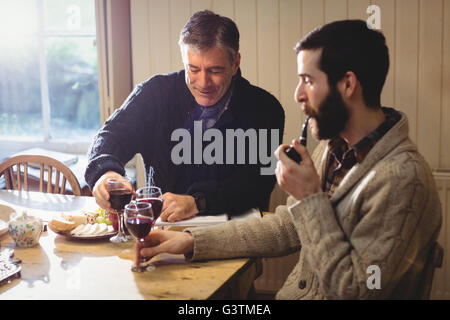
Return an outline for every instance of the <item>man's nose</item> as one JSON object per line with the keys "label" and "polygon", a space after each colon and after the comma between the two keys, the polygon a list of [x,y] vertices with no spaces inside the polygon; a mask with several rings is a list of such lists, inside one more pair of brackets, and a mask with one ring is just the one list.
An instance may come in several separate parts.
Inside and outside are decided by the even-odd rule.
{"label": "man's nose", "polygon": [[294,100],[298,102],[298,103],[302,103],[306,101],[307,99],[306,93],[304,89],[304,86],[302,82],[301,82],[297,85],[294,96]]}
{"label": "man's nose", "polygon": [[208,72],[200,72],[199,76],[197,80],[198,85],[202,88],[207,88],[210,82],[210,78],[208,74]]}

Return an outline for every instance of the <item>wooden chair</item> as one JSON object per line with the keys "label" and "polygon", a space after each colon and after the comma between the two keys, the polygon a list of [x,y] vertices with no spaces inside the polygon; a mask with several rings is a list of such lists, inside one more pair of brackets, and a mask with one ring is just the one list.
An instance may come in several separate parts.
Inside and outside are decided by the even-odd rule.
{"label": "wooden chair", "polygon": [[435,242],[431,249],[430,253],[423,271],[423,276],[421,280],[419,294],[418,298],[422,300],[426,300],[430,299],[430,297],[433,281],[434,273],[436,268],[440,268],[442,267],[444,251],[440,244],[437,242]]}
{"label": "wooden chair", "polygon": [[[66,182],[68,182],[72,190],[73,195],[81,196],[81,190],[79,182],[73,172],[63,163],[55,159],[46,156],[36,155],[21,155],[19,156],[11,157],[0,164],[0,178],[3,174],[5,178],[6,189],[21,190],[29,191],[29,181],[30,183],[29,170],[30,164],[39,168],[34,170],[40,170],[39,187],[39,192],[56,193],[62,194],[70,193],[66,191]],[[44,189],[45,171],[47,171],[47,183],[46,190]],[[53,174],[55,170],[55,174],[54,185],[53,182]]]}

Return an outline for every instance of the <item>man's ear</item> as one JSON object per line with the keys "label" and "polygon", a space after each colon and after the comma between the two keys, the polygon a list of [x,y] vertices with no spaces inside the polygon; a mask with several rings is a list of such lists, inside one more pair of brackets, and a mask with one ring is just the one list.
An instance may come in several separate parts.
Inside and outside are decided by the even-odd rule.
{"label": "man's ear", "polygon": [[234,67],[233,74],[234,75],[236,74],[238,69],[239,69],[240,65],[240,61],[241,57],[240,53],[238,52],[235,59],[233,67]]}
{"label": "man's ear", "polygon": [[343,78],[339,83],[339,86],[341,90],[341,95],[346,98],[349,99],[354,95],[357,89],[358,81],[358,80],[355,74],[351,71],[347,71]]}

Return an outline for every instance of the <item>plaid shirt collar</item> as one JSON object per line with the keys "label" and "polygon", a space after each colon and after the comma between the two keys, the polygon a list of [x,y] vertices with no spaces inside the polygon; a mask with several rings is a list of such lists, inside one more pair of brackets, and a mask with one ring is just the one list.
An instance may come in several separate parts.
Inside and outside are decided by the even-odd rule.
{"label": "plaid shirt collar", "polygon": [[324,178],[322,187],[324,192],[327,192],[329,196],[331,196],[344,178],[345,176],[356,163],[361,163],[373,147],[384,135],[388,131],[400,120],[402,114],[391,108],[382,108],[386,116],[385,121],[381,124],[372,132],[362,139],[349,150],[347,143],[342,138],[338,137],[330,140],[328,144],[329,145],[330,155]]}
{"label": "plaid shirt collar", "polygon": [[377,128],[366,136],[353,146],[353,148],[349,149],[347,143],[342,138],[338,137],[330,140],[329,145],[332,154],[341,165],[345,165],[345,162],[350,160],[353,164],[362,162],[373,147],[384,135],[388,131],[400,120],[401,116],[399,112],[391,108],[383,108],[386,118],[384,122],[380,124]]}

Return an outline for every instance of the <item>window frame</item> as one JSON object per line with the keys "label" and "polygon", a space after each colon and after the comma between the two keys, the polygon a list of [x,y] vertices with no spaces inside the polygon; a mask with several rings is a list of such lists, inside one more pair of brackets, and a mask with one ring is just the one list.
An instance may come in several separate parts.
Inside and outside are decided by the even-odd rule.
{"label": "window frame", "polygon": [[[100,115],[99,129],[116,108],[119,108],[132,89],[131,49],[130,18],[130,0],[115,1],[111,0],[95,0],[96,34],[94,35],[96,40],[98,63],[98,79]],[[44,125],[43,135],[39,137],[22,137],[0,136],[1,151],[0,160],[22,150],[34,147],[46,148],[56,151],[85,155],[92,141],[77,141],[65,138],[50,138],[50,107],[46,72],[41,72],[46,69],[46,62],[44,41],[45,37],[62,36],[66,35],[71,37],[75,35],[55,32],[44,32],[43,15],[43,0],[37,0],[38,16],[38,33],[41,86],[41,101]],[[79,36],[87,36],[87,34],[79,33]]]}

